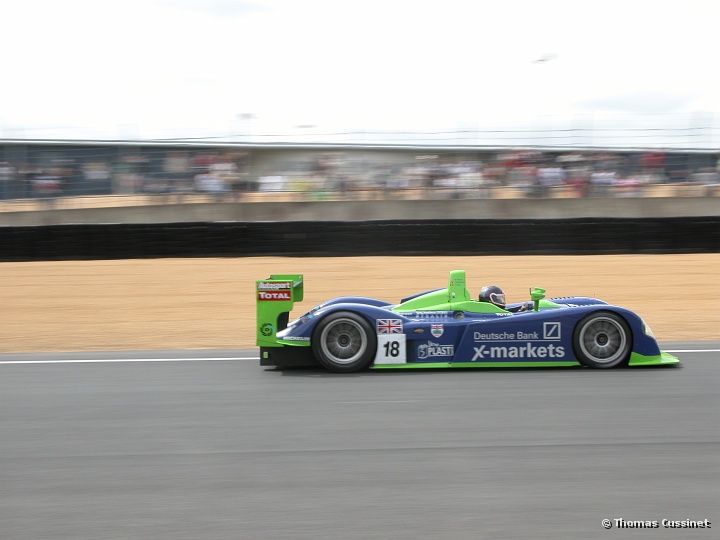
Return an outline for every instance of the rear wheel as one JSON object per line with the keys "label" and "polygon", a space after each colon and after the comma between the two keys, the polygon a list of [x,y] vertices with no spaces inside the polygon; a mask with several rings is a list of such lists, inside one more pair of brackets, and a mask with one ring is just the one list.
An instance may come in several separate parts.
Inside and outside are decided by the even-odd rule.
{"label": "rear wheel", "polygon": [[596,312],[585,317],[576,326],[573,335],[573,345],[576,356],[583,365],[595,368],[611,368],[626,364],[630,356],[632,347],[632,334],[629,326],[623,318],[613,312]]}
{"label": "rear wheel", "polygon": [[375,357],[377,345],[377,339],[370,324],[362,317],[351,312],[338,312],[329,315],[319,322],[313,333],[312,340],[312,347],[314,355],[323,366],[332,371],[342,373],[354,372],[367,368]]}

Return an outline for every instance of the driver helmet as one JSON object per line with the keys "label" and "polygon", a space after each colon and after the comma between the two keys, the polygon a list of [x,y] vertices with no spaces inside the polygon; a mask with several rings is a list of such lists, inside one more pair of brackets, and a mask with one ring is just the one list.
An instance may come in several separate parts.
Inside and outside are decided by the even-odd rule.
{"label": "driver helmet", "polygon": [[501,288],[497,286],[486,286],[481,289],[479,296],[479,300],[485,302],[489,302],[503,309],[506,307],[506,302],[505,295]]}

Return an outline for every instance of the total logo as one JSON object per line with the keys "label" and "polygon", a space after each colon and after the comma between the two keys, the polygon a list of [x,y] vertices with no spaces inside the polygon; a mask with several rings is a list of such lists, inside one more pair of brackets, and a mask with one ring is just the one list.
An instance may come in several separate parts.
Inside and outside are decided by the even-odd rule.
{"label": "total logo", "polygon": [[291,296],[290,291],[274,291],[270,292],[262,291],[258,291],[258,300],[265,301],[287,301],[291,300]]}
{"label": "total logo", "polygon": [[419,345],[418,348],[418,358],[423,359],[431,357],[450,357],[454,356],[454,345],[444,345],[428,341],[428,343]]}
{"label": "total logo", "polygon": [[530,343],[523,344],[525,345],[511,346],[494,346],[482,345],[478,347],[473,347],[475,352],[472,361],[503,358],[561,358],[565,356],[565,351],[563,346],[557,346],[553,344],[549,344],[545,346],[536,346]]}

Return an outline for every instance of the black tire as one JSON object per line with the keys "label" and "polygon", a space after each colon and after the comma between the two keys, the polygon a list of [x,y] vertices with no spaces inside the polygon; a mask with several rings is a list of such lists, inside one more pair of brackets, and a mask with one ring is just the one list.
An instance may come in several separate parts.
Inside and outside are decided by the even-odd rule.
{"label": "black tire", "polygon": [[616,367],[627,364],[632,350],[633,339],[631,329],[625,320],[617,314],[606,311],[599,311],[591,314],[583,318],[576,326],[573,333],[573,346],[575,354],[581,364],[589,367],[602,369]]}
{"label": "black tire", "polygon": [[372,362],[376,354],[377,344],[377,338],[371,326],[366,319],[352,312],[336,312],[325,317],[317,324],[312,337],[312,349],[315,356],[322,366],[333,372],[342,373],[356,372],[367,368]]}

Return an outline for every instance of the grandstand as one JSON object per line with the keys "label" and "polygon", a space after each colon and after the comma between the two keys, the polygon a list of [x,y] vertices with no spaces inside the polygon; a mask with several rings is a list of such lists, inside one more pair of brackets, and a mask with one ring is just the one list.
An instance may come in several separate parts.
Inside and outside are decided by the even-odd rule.
{"label": "grandstand", "polygon": [[715,196],[720,194],[720,183],[717,169],[718,151],[710,149],[668,149],[633,147],[555,146],[485,146],[445,140],[440,144],[424,141],[331,143],[272,141],[90,141],[0,139],[0,212],[55,208],[118,206],[171,203],[395,198],[410,199],[561,197],[640,197]]}

